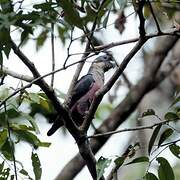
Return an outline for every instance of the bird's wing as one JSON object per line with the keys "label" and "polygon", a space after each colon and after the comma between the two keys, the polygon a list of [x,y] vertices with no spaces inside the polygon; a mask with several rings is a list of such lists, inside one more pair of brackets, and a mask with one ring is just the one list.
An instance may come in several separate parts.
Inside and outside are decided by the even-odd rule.
{"label": "bird's wing", "polygon": [[93,85],[95,81],[93,78],[94,77],[90,74],[88,74],[80,78],[80,80],[78,80],[72,92],[72,98],[69,106],[70,108],[83,96],[90,90]]}

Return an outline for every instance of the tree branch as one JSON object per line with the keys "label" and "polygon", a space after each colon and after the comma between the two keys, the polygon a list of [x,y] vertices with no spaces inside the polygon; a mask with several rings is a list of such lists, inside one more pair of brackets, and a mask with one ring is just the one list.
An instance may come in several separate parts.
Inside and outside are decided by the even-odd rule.
{"label": "tree branch", "polygon": [[127,65],[135,54],[136,54],[146,41],[147,39],[145,38],[143,39],[139,39],[138,43],[137,43],[127,56],[126,56],[121,64],[113,75],[103,88],[103,89],[100,90],[95,98],[92,103],[88,112],[87,117],[84,121],[81,128],[84,130],[88,130],[88,129],[93,118],[97,108],[101,101],[103,97],[111,88],[119,77],[123,72]]}
{"label": "tree branch", "polygon": [[[127,119],[136,108],[145,94],[146,94],[153,89],[158,86],[159,82],[154,83],[154,74],[150,74],[154,72],[153,68],[155,68],[159,67],[159,58],[155,59],[157,60],[153,60],[153,63],[158,65],[156,66],[148,67],[151,68],[151,71],[148,71],[144,77],[140,80],[138,84],[133,86],[130,91],[121,103],[118,105],[107,119],[103,121],[102,125],[98,128],[96,132],[102,132],[102,133],[115,130],[121,124]],[[73,179],[79,172],[83,167],[86,164],[78,153],[73,159],[69,161],[57,177],[56,180],[65,179]],[[97,152],[106,142],[109,138],[109,137],[104,136],[106,137],[100,137],[95,139],[91,139],[90,143],[93,153],[97,153]],[[165,48],[165,51],[170,51],[174,44],[172,42],[176,43],[178,37],[175,37],[175,39],[173,38],[168,41],[166,37],[163,42],[167,42],[171,44],[172,45],[168,47],[170,48]],[[160,61],[164,60],[167,54],[167,52],[164,52],[164,59],[162,57],[163,53],[161,50],[161,56]],[[163,45],[165,46],[168,44],[166,43]],[[160,46],[162,46],[162,41]],[[161,79],[161,81],[163,80],[165,79]],[[156,53],[158,52],[157,50]]]}
{"label": "tree branch", "polygon": [[[131,128],[127,128],[120,130],[107,132],[105,133],[101,133],[86,137],[89,138],[96,138],[104,136],[110,136],[118,133],[130,131],[135,131],[147,129],[152,129],[157,126],[159,125],[163,125],[168,123],[172,121],[173,121],[175,120],[171,120],[167,121],[164,121],[157,123],[152,124],[154,125],[144,126]],[[177,119],[176,121],[178,121]]]}
{"label": "tree branch", "polygon": [[31,82],[34,78],[30,76],[26,75],[23,75],[10,70],[6,67],[2,67],[2,70],[1,68],[0,72],[6,75],[12,76],[13,77],[27,82]]}

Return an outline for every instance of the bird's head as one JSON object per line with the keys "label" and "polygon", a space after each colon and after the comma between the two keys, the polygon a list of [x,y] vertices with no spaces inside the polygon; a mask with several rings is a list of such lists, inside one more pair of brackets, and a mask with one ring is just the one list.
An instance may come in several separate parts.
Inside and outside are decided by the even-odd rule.
{"label": "bird's head", "polygon": [[104,70],[104,72],[108,71],[110,69],[115,67],[115,61],[112,55],[108,54],[104,55],[98,57],[94,60],[93,65],[98,67]]}

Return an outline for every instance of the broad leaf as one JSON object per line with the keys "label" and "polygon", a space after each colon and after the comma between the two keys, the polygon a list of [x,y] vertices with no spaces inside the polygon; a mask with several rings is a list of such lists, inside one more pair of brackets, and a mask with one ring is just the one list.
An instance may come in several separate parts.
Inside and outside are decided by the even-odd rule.
{"label": "broad leaf", "polygon": [[8,133],[7,129],[2,129],[4,130],[0,131],[0,150],[1,148],[5,143],[8,137]]}
{"label": "broad leaf", "polygon": [[173,155],[174,155],[178,158],[180,159],[180,146],[176,145],[177,144],[173,144],[169,146],[169,148]]}
{"label": "broad leaf", "polygon": [[106,168],[109,167],[109,166],[111,162],[111,160],[103,157],[101,156],[98,160],[97,165],[96,163],[97,175],[97,180],[98,180],[102,177],[104,173]]}
{"label": "broad leaf", "polygon": [[59,0],[57,1],[63,9],[64,11],[64,17],[67,22],[71,25],[73,25],[81,29],[83,29],[83,22],[78,12],[74,7],[71,1],[69,0]]}
{"label": "broad leaf", "polygon": [[32,151],[31,158],[32,162],[33,170],[35,176],[35,180],[40,180],[41,179],[42,171],[41,164],[38,156],[37,153],[33,153]]}
{"label": "broad leaf", "polygon": [[167,139],[173,134],[173,130],[170,128],[166,129],[161,135],[158,143],[158,147]]}
{"label": "broad leaf", "polygon": [[14,146],[14,144],[13,143],[8,140],[10,139],[7,139],[3,146],[2,145],[1,151],[5,158],[11,161],[13,160]]}
{"label": "broad leaf", "polygon": [[158,180],[158,179],[153,173],[148,172],[147,174],[146,172],[145,178],[144,176],[143,180]]}
{"label": "broad leaf", "polygon": [[162,125],[158,125],[154,130],[149,142],[148,149],[148,153],[150,154],[155,141],[160,130]]}
{"label": "broad leaf", "polygon": [[115,163],[117,168],[120,168],[118,167],[122,166],[123,162],[124,164],[125,157],[119,157],[115,159],[114,162]]}
{"label": "broad leaf", "polygon": [[175,178],[173,170],[169,163],[166,159],[162,157],[159,157],[155,160],[157,160],[160,165],[159,164],[158,175],[160,180],[175,180]]}
{"label": "broad leaf", "polygon": [[177,113],[171,112],[167,112],[164,117],[165,119],[171,121],[175,121],[179,119],[179,117],[175,114]]}

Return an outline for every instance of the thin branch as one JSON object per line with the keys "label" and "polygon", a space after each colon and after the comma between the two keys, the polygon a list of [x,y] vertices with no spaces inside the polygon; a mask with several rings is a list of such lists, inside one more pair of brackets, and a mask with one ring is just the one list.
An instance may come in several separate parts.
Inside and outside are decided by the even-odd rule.
{"label": "thin branch", "polygon": [[171,120],[167,121],[164,121],[157,123],[152,124],[154,125],[145,126],[130,128],[126,128],[121,130],[106,132],[108,133],[101,133],[86,137],[89,138],[96,138],[104,136],[110,136],[118,133],[130,131],[137,131],[147,129],[152,129],[157,126],[160,125],[166,124],[170,122],[170,121],[174,121],[175,120]]}
{"label": "thin branch", "polygon": [[73,42],[73,34],[74,28],[71,28],[70,39],[69,46],[68,44],[67,51],[67,56],[64,62],[63,67],[65,67],[68,60],[71,55],[70,54],[70,48]]}
{"label": "thin branch", "polygon": [[157,29],[159,34],[161,34],[161,30],[158,22],[153,10],[153,8],[150,1],[148,0],[147,1],[147,2],[150,8],[151,13],[154,19]]}
{"label": "thin branch", "polygon": [[122,76],[129,89],[132,87],[132,84],[125,73],[123,71]]}
{"label": "thin branch", "polygon": [[[54,25],[55,24],[51,23],[51,46],[52,60],[52,71],[56,70],[55,69],[55,53],[54,44],[55,46],[54,41]],[[52,74],[51,79],[51,87],[55,86],[54,85],[54,74]]]}
{"label": "thin branch", "polygon": [[167,146],[168,145],[175,144],[180,141],[180,139],[177,139],[177,140],[166,143],[160,145],[160,147]]}
{"label": "thin branch", "polygon": [[26,75],[19,74],[13,71],[8,69],[7,67],[3,67],[1,71],[0,69],[1,73],[2,73],[6,75],[12,76],[13,77],[27,82],[31,82],[34,78],[30,76]]}

